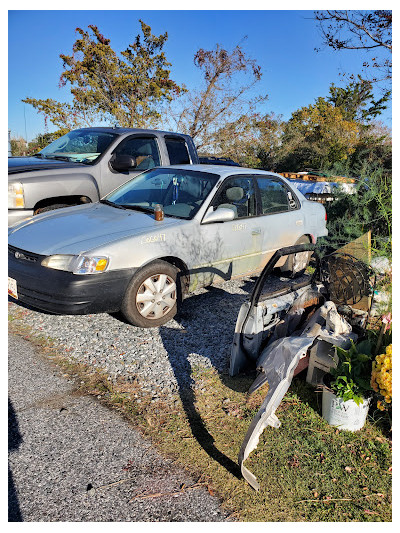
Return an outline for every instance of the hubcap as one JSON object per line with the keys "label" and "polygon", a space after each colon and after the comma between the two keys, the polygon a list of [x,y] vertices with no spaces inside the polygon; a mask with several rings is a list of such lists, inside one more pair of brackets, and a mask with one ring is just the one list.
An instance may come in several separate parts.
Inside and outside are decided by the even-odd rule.
{"label": "hubcap", "polygon": [[306,251],[307,252],[301,252],[294,254],[293,265],[293,273],[296,273],[301,271],[305,269],[307,266],[309,260],[310,252]]}
{"label": "hubcap", "polygon": [[140,286],[136,296],[136,305],[139,312],[145,319],[158,319],[169,313],[176,303],[176,285],[174,281],[171,277],[164,274],[157,274],[146,279]]}

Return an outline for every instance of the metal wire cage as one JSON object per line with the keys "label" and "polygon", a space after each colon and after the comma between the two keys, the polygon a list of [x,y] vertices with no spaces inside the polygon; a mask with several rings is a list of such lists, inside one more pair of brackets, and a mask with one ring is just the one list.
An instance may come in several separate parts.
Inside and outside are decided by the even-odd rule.
{"label": "metal wire cage", "polygon": [[373,294],[374,278],[374,272],[368,265],[349,254],[340,252],[334,252],[321,258],[320,267],[320,272],[321,280],[326,286],[329,292],[331,300],[335,303],[341,305],[354,305],[361,301],[364,296],[369,296]]}

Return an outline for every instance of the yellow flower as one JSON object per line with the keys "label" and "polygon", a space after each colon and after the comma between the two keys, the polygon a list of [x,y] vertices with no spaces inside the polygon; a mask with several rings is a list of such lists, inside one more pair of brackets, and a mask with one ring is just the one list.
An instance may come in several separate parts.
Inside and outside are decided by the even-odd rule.
{"label": "yellow flower", "polygon": [[377,404],[378,409],[382,411],[386,410],[385,409],[385,408],[382,402],[380,401],[378,401]]}

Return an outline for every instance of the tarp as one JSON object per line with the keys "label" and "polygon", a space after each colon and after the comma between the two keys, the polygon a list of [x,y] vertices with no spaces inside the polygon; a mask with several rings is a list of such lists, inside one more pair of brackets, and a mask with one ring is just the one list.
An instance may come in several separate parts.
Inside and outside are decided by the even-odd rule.
{"label": "tarp", "polygon": [[355,184],[345,183],[328,182],[318,181],[314,181],[290,180],[290,183],[298,189],[303,195],[310,194],[333,194],[338,189],[348,194],[353,194],[356,192],[356,188]]}

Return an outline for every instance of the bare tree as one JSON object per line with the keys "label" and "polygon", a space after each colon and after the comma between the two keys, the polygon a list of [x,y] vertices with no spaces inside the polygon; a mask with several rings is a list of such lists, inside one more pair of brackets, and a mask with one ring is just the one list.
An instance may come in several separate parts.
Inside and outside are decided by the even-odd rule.
{"label": "bare tree", "polygon": [[318,22],[325,44],[336,50],[364,50],[372,54],[370,59],[362,64],[365,69],[375,68],[379,75],[373,74],[373,81],[380,81],[384,79],[390,79],[392,75],[392,11],[388,10],[359,11],[353,10],[328,10],[326,11],[314,11],[315,18]]}
{"label": "bare tree", "polygon": [[[260,68],[253,59],[247,57],[238,44],[231,53],[219,45],[212,50],[199,49],[194,57],[194,64],[202,71],[203,81],[203,88],[190,90],[178,101],[178,105],[169,110],[169,116],[173,123],[173,128],[189,134],[194,138],[197,149],[213,154],[221,144],[221,135],[235,135],[235,124],[240,125],[240,117],[254,113],[256,106],[267,99],[266,95],[253,98],[248,97],[249,92],[262,77]],[[230,128],[226,128],[229,123]]]}

